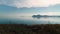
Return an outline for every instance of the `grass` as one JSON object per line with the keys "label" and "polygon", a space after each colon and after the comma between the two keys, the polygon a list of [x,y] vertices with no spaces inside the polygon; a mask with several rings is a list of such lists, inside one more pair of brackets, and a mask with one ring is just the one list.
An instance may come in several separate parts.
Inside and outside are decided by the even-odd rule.
{"label": "grass", "polygon": [[26,25],[22,24],[0,24],[0,34],[60,34],[60,24],[46,24],[34,25],[28,25],[24,24]]}

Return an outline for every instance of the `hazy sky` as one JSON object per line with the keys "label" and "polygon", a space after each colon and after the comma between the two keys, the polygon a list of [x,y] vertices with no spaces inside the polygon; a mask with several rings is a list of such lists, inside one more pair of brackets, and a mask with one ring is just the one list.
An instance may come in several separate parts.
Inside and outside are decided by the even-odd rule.
{"label": "hazy sky", "polygon": [[60,4],[60,0],[0,0],[0,4],[6,4],[4,5],[14,6],[18,8],[25,7],[29,7],[27,8],[34,7],[48,7],[50,5]]}
{"label": "hazy sky", "polygon": [[7,16],[12,16],[15,15],[13,16],[24,15],[30,15],[35,14],[48,15],[60,15],[60,0],[0,0],[0,16],[4,16],[9,15]]}

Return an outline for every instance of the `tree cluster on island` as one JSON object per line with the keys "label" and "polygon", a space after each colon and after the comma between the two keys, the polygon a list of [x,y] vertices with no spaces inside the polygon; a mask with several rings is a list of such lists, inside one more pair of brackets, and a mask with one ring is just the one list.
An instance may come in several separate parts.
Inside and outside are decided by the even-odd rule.
{"label": "tree cluster on island", "polygon": [[56,16],[52,15],[53,16],[45,15],[32,15],[32,17],[60,17],[60,16],[59,16],[54,15]]}

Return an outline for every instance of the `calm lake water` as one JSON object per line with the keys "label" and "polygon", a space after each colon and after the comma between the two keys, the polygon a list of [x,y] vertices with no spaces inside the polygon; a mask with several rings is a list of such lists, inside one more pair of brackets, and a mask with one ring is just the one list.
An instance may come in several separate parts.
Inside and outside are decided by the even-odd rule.
{"label": "calm lake water", "polygon": [[60,17],[42,17],[38,18],[28,17],[16,17],[14,18],[0,18],[0,24],[30,24],[28,25],[37,24],[60,24]]}

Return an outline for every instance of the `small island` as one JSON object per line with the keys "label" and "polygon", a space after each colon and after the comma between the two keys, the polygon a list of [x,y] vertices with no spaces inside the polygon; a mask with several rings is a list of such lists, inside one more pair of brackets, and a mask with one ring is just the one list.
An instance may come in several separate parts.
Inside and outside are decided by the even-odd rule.
{"label": "small island", "polygon": [[60,16],[55,16],[43,15],[32,15],[32,17],[60,17]]}

